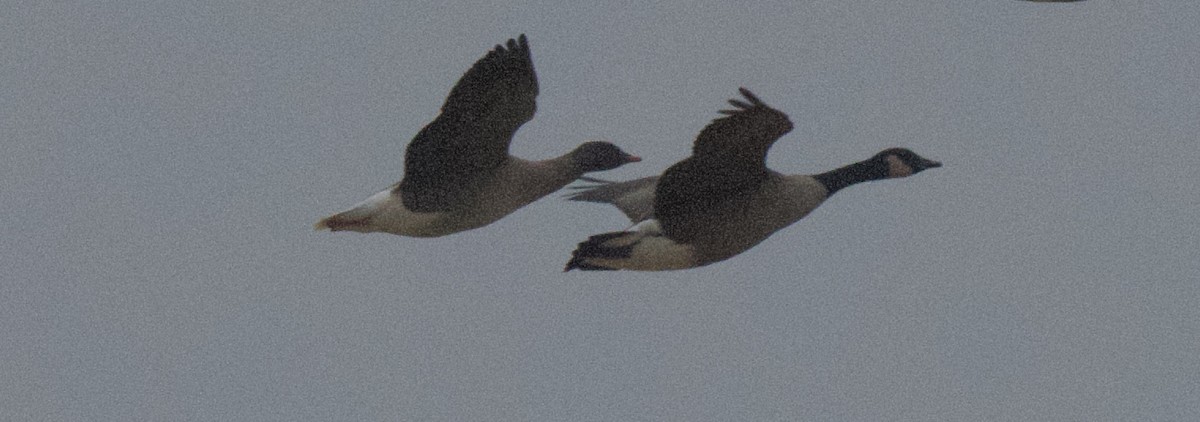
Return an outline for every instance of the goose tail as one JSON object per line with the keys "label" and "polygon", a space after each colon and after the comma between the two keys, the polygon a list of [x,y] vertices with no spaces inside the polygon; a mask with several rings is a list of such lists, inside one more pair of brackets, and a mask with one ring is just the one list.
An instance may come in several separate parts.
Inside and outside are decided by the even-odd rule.
{"label": "goose tail", "polygon": [[365,222],[366,218],[355,218],[348,215],[352,211],[348,211],[326,217],[314,224],[313,228],[317,231],[322,231],[326,230],[335,232],[337,231],[352,230],[357,227],[361,227]]}
{"label": "goose tail", "polygon": [[318,231],[327,230],[335,232],[348,230],[362,232],[372,231],[375,225],[373,219],[382,212],[386,211],[389,206],[396,199],[386,190],[372,196],[350,209],[324,218],[313,225],[314,229]]}
{"label": "goose tail", "polygon": [[663,235],[655,221],[651,220],[635,230],[605,233],[591,236],[583,242],[579,243],[565,267],[563,272],[575,269],[587,271],[598,270],[616,270],[621,269],[647,271],[674,270],[694,267],[698,265],[691,247],[676,243]]}
{"label": "goose tail", "polygon": [[619,268],[602,265],[599,262],[624,259],[629,258],[633,246],[640,238],[639,233],[635,232],[624,231],[605,233],[591,236],[579,245],[572,253],[572,257],[566,265],[564,272],[576,269],[588,271],[593,270],[615,270]]}

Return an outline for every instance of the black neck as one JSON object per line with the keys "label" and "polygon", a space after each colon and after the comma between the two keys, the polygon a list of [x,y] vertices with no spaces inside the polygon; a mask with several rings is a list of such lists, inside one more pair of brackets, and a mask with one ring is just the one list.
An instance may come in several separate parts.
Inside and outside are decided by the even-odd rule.
{"label": "black neck", "polygon": [[867,181],[887,178],[887,166],[875,159],[869,159],[864,161],[852,164],[827,172],[812,176],[827,189],[828,196],[848,186]]}

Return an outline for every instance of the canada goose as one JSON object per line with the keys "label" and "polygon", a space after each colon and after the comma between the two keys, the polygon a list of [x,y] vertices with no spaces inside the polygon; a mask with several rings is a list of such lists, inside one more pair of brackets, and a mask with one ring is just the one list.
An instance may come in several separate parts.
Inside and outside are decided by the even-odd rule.
{"label": "canada goose", "polygon": [[606,142],[588,141],[561,157],[531,162],[507,154],[514,133],[535,114],[538,85],[526,36],[522,34],[517,40],[509,39],[506,47],[498,45],[475,63],[460,79],[451,91],[439,115],[416,135],[407,147],[403,180],[348,210],[320,220],[315,226],[316,230],[378,232],[417,237],[442,236],[487,225],[538,199],[555,191],[588,172],[607,170],[641,160]]}
{"label": "canada goose", "polygon": [[730,258],[753,247],[774,233],[804,217],[834,193],[848,186],[866,181],[905,177],[942,165],[903,148],[887,148],[866,160],[816,175],[784,175],[768,169],[765,164],[767,151],[774,142],[793,128],[786,115],[768,106],[743,87],[740,91],[748,102],[729,100],[739,110],[721,110],[727,116],[713,120],[696,138],[692,155],[667,169],[662,175],[618,183],[587,179],[597,184],[572,195],[568,199],[614,204],[635,223],[643,222],[631,230],[595,235],[579,244],[564,270],[672,270],[699,267]]}

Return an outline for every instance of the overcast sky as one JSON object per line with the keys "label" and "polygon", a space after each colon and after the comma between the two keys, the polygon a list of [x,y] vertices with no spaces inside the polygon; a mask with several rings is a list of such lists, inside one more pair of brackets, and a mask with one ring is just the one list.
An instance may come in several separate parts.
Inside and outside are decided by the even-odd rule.
{"label": "overcast sky", "polygon": [[[1200,226],[1197,222],[1200,115],[1200,2],[1098,0],[1064,5],[999,1],[887,1],[687,2],[461,2],[7,2],[0,5],[0,214],[0,261],[0,420],[1200,420]],[[614,208],[547,197],[488,227],[438,239],[311,231],[312,223],[400,180],[404,146],[433,117],[459,75],[496,43],[528,34],[541,84],[538,115],[518,132],[511,151],[526,159],[558,156],[586,139],[607,139],[646,160],[597,176],[622,180],[655,174],[687,155],[695,136],[743,85],[791,118],[797,128],[775,145],[768,162],[782,173],[822,172],[899,145],[946,164],[911,178],[854,186],[762,244],[726,262],[676,273],[560,272],[574,246],[589,235],[627,226]]]}

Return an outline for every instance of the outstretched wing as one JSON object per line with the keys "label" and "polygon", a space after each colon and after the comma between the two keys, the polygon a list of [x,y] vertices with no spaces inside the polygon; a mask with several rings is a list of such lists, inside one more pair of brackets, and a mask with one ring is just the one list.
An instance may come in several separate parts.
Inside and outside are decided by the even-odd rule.
{"label": "outstretched wing", "polygon": [[756,165],[764,167],[767,152],[776,140],[792,130],[793,126],[787,115],[767,105],[745,88],[738,89],[749,103],[734,99],[727,101],[738,109],[732,110],[720,110],[726,117],[715,119],[701,131],[694,143],[693,156],[702,156],[720,159],[734,164],[748,166]]}
{"label": "outstretched wing", "polygon": [[594,183],[590,185],[571,186],[578,191],[568,195],[567,199],[571,200],[612,204],[622,212],[635,224],[653,217],[654,192],[659,176],[653,176],[621,182],[615,182],[584,176],[579,180]]}
{"label": "outstretched wing", "polygon": [[537,80],[527,39],[522,35],[515,39],[508,40],[505,46],[498,45],[475,63],[460,79],[450,93],[437,118],[422,129],[410,143],[405,154],[405,176],[398,189],[406,207],[418,212],[444,211],[451,208],[471,192],[474,179],[501,164],[507,159],[509,145],[518,128],[533,117],[536,110]]}
{"label": "outstretched wing", "polygon": [[713,120],[699,135],[694,144],[692,156],[668,168],[660,180],[655,192],[654,213],[668,237],[679,242],[687,242],[697,230],[703,230],[704,218],[699,218],[724,201],[735,200],[740,196],[757,188],[769,174],[766,164],[766,154],[773,143],[794,128],[787,115],[770,107],[744,88],[739,88],[746,101],[728,100],[738,109],[719,111],[727,116]]}

